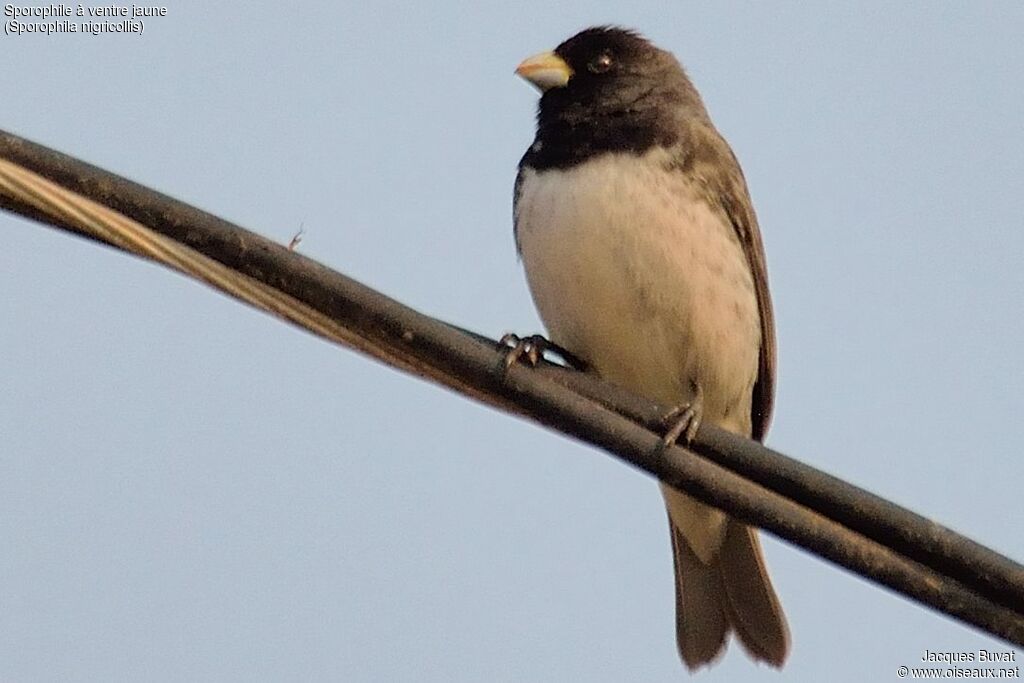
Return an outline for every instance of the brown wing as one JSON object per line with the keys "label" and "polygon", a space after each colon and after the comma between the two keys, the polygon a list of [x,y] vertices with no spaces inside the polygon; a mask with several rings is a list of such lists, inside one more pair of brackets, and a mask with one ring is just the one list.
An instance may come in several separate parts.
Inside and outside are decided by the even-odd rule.
{"label": "brown wing", "polygon": [[752,406],[752,438],[761,441],[765,438],[770,424],[773,408],[777,365],[774,315],[769,289],[765,253],[758,224],[740,166],[730,150],[735,170],[727,187],[719,197],[736,231],[752,272],[760,317],[762,343],[760,351],[758,377],[753,389]]}
{"label": "brown wing", "polygon": [[769,291],[765,256],[761,236],[744,177],[738,161],[726,142],[712,127],[703,127],[692,131],[691,148],[684,162],[705,184],[708,202],[721,207],[730,220],[745,254],[752,273],[759,309],[762,341],[760,351],[758,376],[753,389],[751,413],[752,421],[752,438],[762,441],[767,433],[773,409],[776,372],[776,346],[773,310]]}

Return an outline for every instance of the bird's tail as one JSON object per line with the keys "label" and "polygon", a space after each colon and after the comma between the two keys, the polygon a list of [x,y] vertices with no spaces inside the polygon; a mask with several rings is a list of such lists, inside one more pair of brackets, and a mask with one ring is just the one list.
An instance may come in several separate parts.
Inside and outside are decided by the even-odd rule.
{"label": "bird's tail", "polygon": [[[789,650],[789,633],[785,617],[766,570],[756,531],[738,521],[722,516],[721,532],[709,553],[706,543],[703,548],[689,540],[683,530],[673,522],[670,511],[670,526],[675,572],[677,631],[678,648],[684,662],[691,671],[712,662],[723,652],[729,631],[734,629],[741,644],[752,657],[776,667],[783,665]],[[692,505],[706,507],[690,499]],[[665,496],[671,500],[676,496]]]}

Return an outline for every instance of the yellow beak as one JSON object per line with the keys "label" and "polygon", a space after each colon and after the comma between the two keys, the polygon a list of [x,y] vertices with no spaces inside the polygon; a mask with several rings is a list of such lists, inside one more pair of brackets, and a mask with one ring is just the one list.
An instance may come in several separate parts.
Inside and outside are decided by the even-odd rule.
{"label": "yellow beak", "polygon": [[530,57],[522,62],[516,69],[515,73],[529,82],[543,92],[556,87],[565,87],[573,73],[572,69],[563,59],[553,52],[549,51]]}

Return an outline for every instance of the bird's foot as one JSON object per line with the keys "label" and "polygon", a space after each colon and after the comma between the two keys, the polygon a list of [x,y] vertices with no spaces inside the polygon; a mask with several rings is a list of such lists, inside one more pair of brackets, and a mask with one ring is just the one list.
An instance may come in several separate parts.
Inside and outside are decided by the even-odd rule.
{"label": "bird's foot", "polygon": [[570,352],[539,334],[521,337],[513,333],[507,333],[501,337],[499,342],[502,346],[510,349],[504,360],[506,370],[520,360],[525,360],[533,368],[539,363],[545,352],[552,351],[562,358],[568,366],[581,371],[588,369],[586,363]]}
{"label": "bird's foot", "polygon": [[499,339],[499,344],[510,349],[505,358],[504,363],[506,370],[521,360],[528,362],[531,367],[535,367],[539,362],[545,350],[550,347],[551,342],[541,335],[532,335],[525,337],[520,337],[513,333],[507,333]]}
{"label": "bird's foot", "polygon": [[663,424],[667,430],[662,439],[662,450],[678,442],[682,437],[682,445],[687,446],[692,442],[700,425],[703,415],[703,391],[698,384],[695,388],[693,399],[674,408],[662,418]]}

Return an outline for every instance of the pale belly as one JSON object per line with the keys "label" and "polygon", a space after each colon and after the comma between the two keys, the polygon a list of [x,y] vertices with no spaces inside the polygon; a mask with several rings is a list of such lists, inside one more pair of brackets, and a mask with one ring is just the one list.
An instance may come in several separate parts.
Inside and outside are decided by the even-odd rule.
{"label": "pale belly", "polygon": [[704,418],[736,432],[750,434],[751,391],[757,376],[761,331],[753,280],[743,250],[725,219],[696,197],[680,176],[640,157],[605,155],[568,171],[525,172],[517,209],[518,240],[532,296],[552,340],[585,359],[603,377],[669,406],[690,400],[698,383],[704,393]]}

